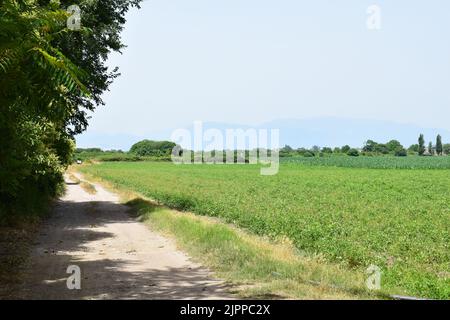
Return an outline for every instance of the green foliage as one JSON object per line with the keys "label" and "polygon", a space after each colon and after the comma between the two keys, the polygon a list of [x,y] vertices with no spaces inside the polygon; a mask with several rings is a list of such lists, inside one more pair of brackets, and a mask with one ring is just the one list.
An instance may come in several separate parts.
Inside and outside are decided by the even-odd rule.
{"label": "green foliage", "polygon": [[293,151],[292,147],[288,146],[290,145],[285,145],[280,151],[288,152],[292,152]]}
{"label": "green foliage", "polygon": [[365,144],[362,149],[362,151],[367,152],[376,152],[376,149],[378,145],[378,143],[372,140],[367,140]]}
{"label": "green foliage", "polygon": [[311,149],[310,151],[314,153],[315,154],[319,153],[320,151],[320,147],[316,145],[314,145]]}
{"label": "green foliage", "polygon": [[[326,299],[367,299],[381,297],[378,293],[370,294],[366,288],[365,281],[366,275],[359,270],[345,270],[335,263],[328,263],[319,257],[300,255],[288,244],[273,243],[268,238],[256,237],[217,220],[212,223],[209,219],[203,219],[193,214],[182,214],[139,198],[126,202],[132,208],[139,220],[148,223],[151,228],[176,238],[177,246],[207,267],[211,268],[219,278],[233,283],[235,288],[242,287],[234,293],[240,298],[268,297],[276,294],[277,298],[306,299],[313,299],[318,297]],[[247,285],[239,286],[248,283],[252,283],[250,291]]]}
{"label": "green foliage", "polygon": [[450,144],[444,144],[443,147],[443,153],[446,155],[450,155]]}
{"label": "green foliage", "polygon": [[417,153],[419,152],[419,146],[418,144],[414,144],[412,145],[408,148],[408,152],[409,151]]}
{"label": "green foliage", "polygon": [[423,155],[424,154],[426,150],[425,149],[425,142],[423,134],[420,134],[418,140],[418,153],[419,155]]}
{"label": "green foliage", "polygon": [[[101,153],[104,151],[100,148],[76,148],[75,152],[76,154],[87,153]],[[119,152],[121,152],[121,150],[116,151]]]}
{"label": "green foliage", "polygon": [[311,151],[305,151],[303,154],[304,157],[315,157],[315,154]]}
{"label": "green foliage", "polygon": [[64,119],[69,116],[71,107],[67,102],[71,95],[87,95],[88,93],[82,84],[83,72],[62,55],[51,43],[67,15],[64,11],[58,9],[53,5],[41,7],[33,1],[6,1],[1,2],[0,29],[0,85],[2,89],[0,95],[0,136],[2,137],[0,145],[0,211],[4,214],[32,209],[37,202],[44,203],[47,198],[55,196],[59,193],[63,170],[69,164],[74,145],[72,138],[64,129]]}
{"label": "green foliage", "polygon": [[288,145],[285,145],[284,147],[280,149],[279,154],[280,157],[288,157],[293,155],[294,154],[294,150]]}
{"label": "green foliage", "polygon": [[376,142],[372,140],[368,140],[364,146],[363,145],[362,151],[366,154],[371,154],[369,153],[378,154],[402,154],[404,149],[400,142],[396,140],[391,140],[385,144],[379,143]]}
{"label": "green foliage", "polygon": [[349,145],[345,145],[341,148],[341,152],[346,154],[351,148]]}
{"label": "green foliage", "polygon": [[[102,102],[98,99],[114,77],[103,65],[109,50],[118,50],[118,32],[124,22],[123,17],[126,8],[137,1],[106,0],[102,2],[102,7],[93,2],[83,2],[83,30],[74,32],[70,31],[66,28],[66,22],[69,15],[57,1],[14,0],[1,0],[0,5],[0,195],[0,214],[5,215],[13,213],[33,211],[38,207],[37,203],[43,203],[62,192],[63,171],[71,161],[74,148],[73,135],[82,131],[87,125],[86,113],[83,109],[93,110],[93,104]],[[90,13],[103,10],[112,16],[101,15],[91,21]],[[77,3],[72,1],[62,1],[64,5]],[[115,16],[107,10],[114,10]],[[95,32],[89,26],[95,27]]]}
{"label": "green foliage", "polygon": [[93,111],[99,105],[103,105],[102,95],[109,87],[113,80],[120,75],[116,66],[112,71],[108,70],[107,59],[109,54],[114,51],[119,52],[124,48],[120,35],[125,21],[125,15],[131,7],[139,7],[140,0],[106,0],[96,1],[74,0],[60,0],[62,9],[75,4],[80,7],[82,16],[81,22],[83,29],[79,32],[66,32],[65,21],[62,25],[65,31],[64,36],[55,37],[54,45],[69,59],[82,69],[89,76],[83,79],[83,83],[89,92],[89,96],[75,95],[71,97],[73,104],[72,114],[68,121],[68,131],[72,134],[79,134],[87,128],[88,122],[86,110]]}
{"label": "green foliage", "polygon": [[[352,168],[316,167],[293,163],[281,163],[279,174],[261,179],[258,165],[177,166],[170,163],[146,163],[105,163],[81,168],[85,172],[97,175],[121,187],[128,188],[173,207],[223,219],[261,235],[289,238],[301,252],[316,254],[362,272],[372,263],[381,267],[383,289],[393,293],[444,299],[450,298],[450,281],[448,277],[450,216],[448,211],[450,177],[447,170],[380,170]],[[392,159],[397,162],[416,160],[425,161],[441,161],[448,157],[358,157],[336,157],[310,158],[298,157],[306,161],[324,161],[335,158],[351,161]]]}
{"label": "green foliage", "polygon": [[347,154],[348,156],[357,157],[359,156],[359,151],[357,149],[351,148],[353,149],[349,149],[347,152]]}
{"label": "green foliage", "polygon": [[136,143],[130,148],[130,153],[140,156],[160,156],[165,155],[167,156],[171,154],[172,150],[176,145],[175,143],[168,141],[161,141],[143,140]]}
{"label": "green foliage", "polygon": [[386,144],[378,144],[375,150],[377,154],[389,154],[390,151]]}
{"label": "green foliage", "polygon": [[440,135],[437,135],[436,142],[436,151],[437,155],[442,155],[443,150],[442,139]]}
{"label": "green foliage", "polygon": [[386,146],[390,153],[391,152],[396,152],[398,150],[404,149],[404,148],[399,141],[395,140],[390,140],[390,141],[386,143]]}
{"label": "green foliage", "polygon": [[402,157],[406,157],[407,155],[407,150],[402,148],[400,148],[396,150],[394,154],[395,156]]}

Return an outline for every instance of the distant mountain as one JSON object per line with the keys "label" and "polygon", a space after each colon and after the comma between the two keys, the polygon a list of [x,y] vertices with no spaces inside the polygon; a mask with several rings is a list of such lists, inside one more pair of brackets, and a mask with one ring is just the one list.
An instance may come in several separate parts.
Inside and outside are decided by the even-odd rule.
{"label": "distant mountain", "polygon": [[[281,119],[272,121],[256,126],[223,123],[219,122],[203,122],[203,129],[215,128],[223,132],[227,129],[247,129],[251,128],[260,129],[280,129],[280,145],[289,145],[294,148],[301,147],[309,147],[316,145],[321,147],[326,146],[333,147],[348,144],[354,147],[361,147],[367,139],[371,139],[380,142],[386,142],[392,139],[398,140],[406,147],[417,142],[418,135],[423,132],[427,145],[430,140],[435,144],[436,135],[441,134],[444,143],[450,143],[450,131],[442,129],[426,128],[411,124],[403,124],[387,121],[363,119],[351,119],[327,117],[305,119]],[[104,149],[117,149],[128,150],[136,142],[145,138],[156,140],[169,140],[172,132],[177,128],[174,128],[144,136],[137,136],[122,134],[113,134],[85,133],[77,138],[77,146],[82,147],[100,147]],[[185,128],[192,131],[193,124],[189,124]]]}
{"label": "distant mountain", "polygon": [[297,147],[301,146],[310,147],[314,145],[335,147],[347,144],[356,147],[360,147],[369,139],[382,143],[394,139],[398,140],[406,147],[416,143],[420,133],[423,133],[427,143],[430,141],[435,142],[437,134],[441,135],[444,143],[450,141],[450,131],[442,129],[430,128],[425,128],[411,124],[403,124],[386,121],[362,119],[347,119],[327,117],[317,118],[297,120],[275,120],[262,125],[261,127],[276,128],[280,128],[280,136],[281,144],[287,144],[293,147]]}

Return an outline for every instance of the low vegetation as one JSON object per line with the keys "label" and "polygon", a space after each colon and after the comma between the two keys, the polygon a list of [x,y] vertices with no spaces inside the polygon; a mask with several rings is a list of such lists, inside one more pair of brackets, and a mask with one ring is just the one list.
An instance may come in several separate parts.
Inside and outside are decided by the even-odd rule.
{"label": "low vegetation", "polygon": [[82,162],[102,161],[102,162],[135,161],[170,161],[171,159],[170,155],[165,154],[161,154],[156,152],[152,155],[140,155],[135,153],[129,152],[125,152],[121,150],[108,150],[104,151],[99,148],[78,148],[75,152],[73,158],[73,162],[81,161]]}
{"label": "low vegetation", "polygon": [[138,192],[172,207],[214,217],[218,217],[257,234],[275,239],[282,238],[289,239],[300,253],[310,256],[318,255],[347,269],[362,272],[372,263],[382,268],[382,288],[390,293],[394,293],[442,299],[450,297],[450,251],[448,246],[450,242],[450,196],[448,192],[450,177],[447,170],[402,170],[305,166],[297,163],[282,164],[278,176],[260,177],[258,165],[184,165],[178,166],[168,163],[105,163],[82,167],[82,171],[107,180],[117,186]]}
{"label": "low vegetation", "polygon": [[[299,157],[310,158],[334,158],[320,161],[303,161],[308,164],[335,164],[339,166],[346,166],[345,163],[362,164],[362,167],[379,168],[391,167],[396,168],[425,168],[432,167],[441,168],[446,166],[447,160],[437,160],[433,162],[425,160],[403,161],[395,161],[389,158],[393,156],[398,157],[434,155],[441,156],[450,154],[450,144],[442,144],[441,136],[437,135],[435,147],[430,141],[428,148],[424,148],[424,139],[422,134],[418,140],[419,144],[412,145],[406,150],[398,140],[391,140],[386,143],[379,143],[368,139],[362,148],[354,148],[347,145],[335,148],[314,146],[310,149],[304,148],[294,149],[287,145],[279,150],[279,156],[287,162],[303,162]],[[142,140],[134,144],[129,151],[125,152],[121,150],[103,150],[99,148],[77,148],[72,161],[101,161],[105,162],[128,161],[172,161],[172,155],[182,156],[184,152],[189,152],[192,162],[199,159],[206,163],[220,161],[221,153],[223,162],[248,163],[251,155],[250,150],[237,150],[231,151],[234,155],[231,162],[227,157],[228,150],[213,150],[209,156],[201,151],[184,150],[181,146],[169,141]],[[362,156],[375,157],[379,160],[348,161],[335,156],[344,156],[357,157]],[[267,150],[269,157],[273,150]],[[388,158],[380,160],[380,156],[385,156]],[[264,150],[256,150],[258,155]]]}
{"label": "low vegetation", "polygon": [[161,232],[176,239],[178,246],[205,265],[213,269],[219,277],[235,285],[231,289],[241,296],[247,298],[290,298],[313,299],[339,299],[384,298],[381,292],[377,294],[369,291],[365,286],[365,274],[355,270],[346,270],[339,265],[325,262],[322,258],[302,255],[288,242],[279,241],[275,242],[248,234],[217,220],[206,219],[190,213],[182,213],[159,206],[139,198],[135,198],[126,204],[132,206],[140,219]]}
{"label": "low vegetation", "polygon": [[286,163],[296,163],[309,166],[343,167],[350,168],[361,168],[384,169],[450,169],[450,157],[427,157],[413,156],[405,157],[383,156],[371,156],[349,157],[342,155],[329,155],[331,156],[317,157],[312,157],[296,156],[281,158],[281,162]]}

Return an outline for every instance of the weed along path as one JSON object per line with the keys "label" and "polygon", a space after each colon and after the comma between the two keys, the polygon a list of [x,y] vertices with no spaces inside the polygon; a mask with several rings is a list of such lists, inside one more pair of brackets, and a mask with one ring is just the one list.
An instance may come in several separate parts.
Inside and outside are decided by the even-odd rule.
{"label": "weed along path", "polygon": [[213,278],[208,270],[193,262],[183,253],[177,250],[171,241],[157,234],[127,214],[128,207],[119,204],[118,197],[96,184],[88,190],[78,182],[68,181],[66,194],[55,206],[53,215],[43,226],[35,242],[28,264],[24,267],[22,283],[12,298],[27,299],[209,299],[232,298],[223,282]]}

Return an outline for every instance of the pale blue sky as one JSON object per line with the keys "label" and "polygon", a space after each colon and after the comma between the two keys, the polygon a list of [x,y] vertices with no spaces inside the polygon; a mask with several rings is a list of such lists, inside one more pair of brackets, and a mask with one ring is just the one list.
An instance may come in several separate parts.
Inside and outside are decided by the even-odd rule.
{"label": "pale blue sky", "polygon": [[[446,0],[371,0],[152,0],[143,2],[141,10],[133,10],[129,15],[122,39],[128,46],[121,55],[111,55],[110,66],[119,66],[122,74],[104,97],[107,105],[95,111],[89,130],[80,140],[85,147],[91,134],[122,134],[151,136],[158,132],[191,124],[194,120],[227,122],[254,125],[281,118],[293,119],[328,116],[388,120],[450,130],[450,2]],[[382,11],[381,31],[371,31],[366,28],[367,7],[372,4],[378,4]]]}

